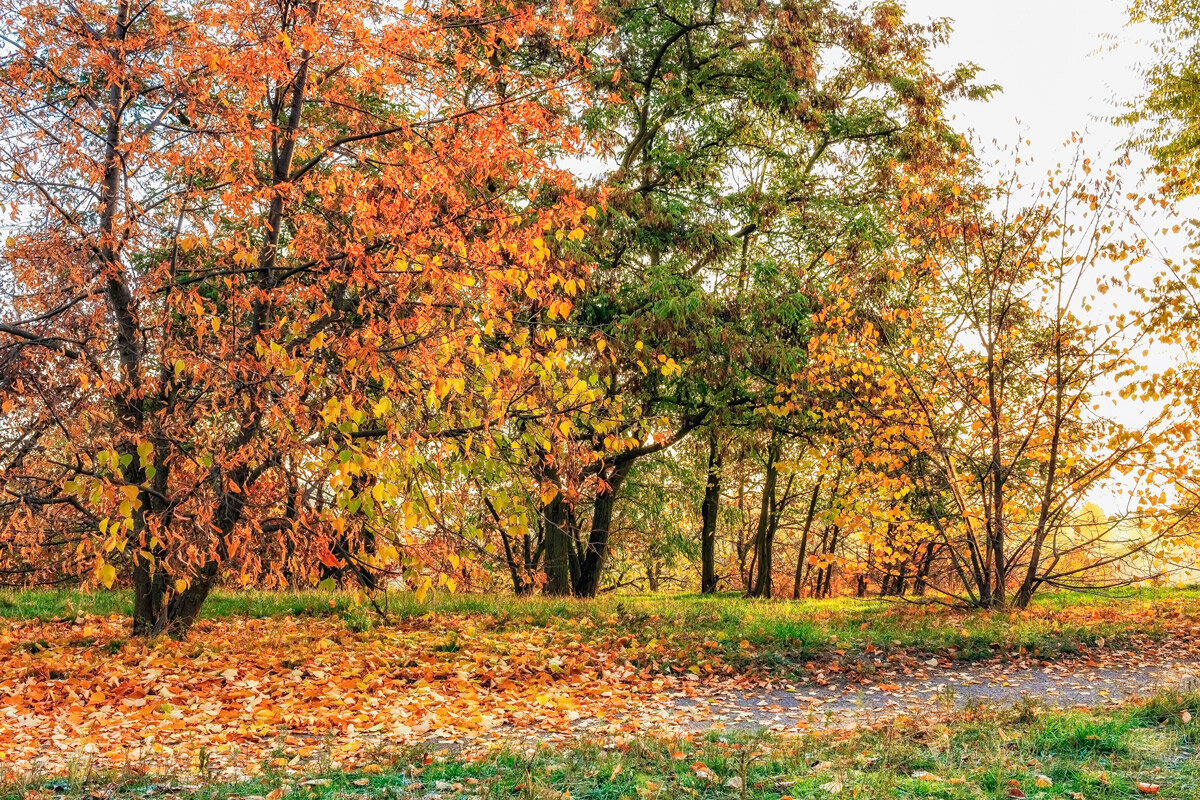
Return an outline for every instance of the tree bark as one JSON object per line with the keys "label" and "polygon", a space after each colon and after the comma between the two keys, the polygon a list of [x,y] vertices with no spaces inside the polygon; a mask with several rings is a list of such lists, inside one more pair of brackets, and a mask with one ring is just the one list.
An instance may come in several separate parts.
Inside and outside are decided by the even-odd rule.
{"label": "tree bark", "polygon": [[836,548],[840,531],[839,526],[833,525],[831,532],[829,552],[832,557],[824,573],[824,580],[821,592],[821,597],[829,597],[831,593],[832,583],[832,576],[836,560]]}
{"label": "tree bark", "polygon": [[1007,578],[1004,501],[1005,497],[1005,477],[1001,459],[1002,434],[1001,429],[1001,411],[997,383],[998,366],[994,354],[994,343],[989,343],[987,350],[987,374],[988,397],[991,426],[991,461],[989,470],[991,494],[991,514],[989,522],[989,547],[993,560],[993,583],[990,596],[983,596],[988,607],[999,608],[1006,604]]}
{"label": "tree bark", "polygon": [[572,542],[570,535],[566,504],[561,492],[557,492],[554,497],[542,506],[542,521],[545,550],[544,570],[546,577],[544,592],[552,596],[569,596],[572,590],[570,566]]}
{"label": "tree bark", "polygon": [[701,536],[701,557],[702,561],[701,594],[711,594],[717,592],[717,584],[715,558],[717,526],[721,488],[721,470],[722,462],[716,430],[710,433],[710,444],[705,492],[701,508],[702,523]]}
{"label": "tree bark", "polygon": [[[211,473],[219,499],[214,517],[219,560],[211,558],[189,574],[187,587],[168,597],[169,588],[156,563],[149,565],[150,576],[139,574],[135,565],[134,631],[150,635],[164,633],[181,638],[197,620],[203,605],[219,577],[220,563],[227,558],[226,547],[233,530],[241,521],[244,508],[244,493],[265,464],[257,468],[239,465],[223,477],[218,470]],[[276,285],[275,265],[285,218],[285,187],[291,182],[294,154],[306,98],[310,53],[303,48],[299,51],[300,65],[284,89],[289,99],[286,119],[277,120],[278,128],[272,139],[271,162],[273,192],[266,219],[267,227],[259,258],[258,286],[266,293]],[[129,289],[122,271],[109,271],[108,292],[118,325],[118,351],[123,373],[136,374],[127,364],[140,363]],[[258,427],[266,402],[259,396],[250,418],[242,420],[231,449],[242,447]],[[248,346],[253,348],[268,322],[269,307],[257,298],[252,305]],[[124,38],[130,13],[127,0],[121,0],[117,33]],[[136,401],[139,428],[143,417],[141,391],[129,395]],[[113,109],[119,108],[118,87],[114,86],[111,96]],[[110,119],[108,150],[113,151],[113,127]],[[121,165],[118,161],[112,182],[118,185]],[[225,482],[239,487],[236,494],[229,491]],[[150,507],[146,493],[142,492],[144,507]],[[308,10],[315,15],[316,3]],[[106,195],[110,177],[106,174]],[[134,536],[141,534],[135,524]],[[132,463],[139,463],[135,454]]]}
{"label": "tree bark", "polygon": [[812,525],[814,521],[824,474],[822,473],[818,478],[814,486],[807,511],[798,554],[795,572],[793,590],[793,599],[800,600],[806,570],[808,541]]}
{"label": "tree bark", "polygon": [[931,542],[927,545],[925,554],[921,561],[916,575],[914,579],[913,590],[913,594],[918,597],[924,597],[927,585],[928,577],[936,552],[936,542]]}
{"label": "tree bark", "polygon": [[592,598],[598,594],[604,567],[607,560],[614,508],[620,488],[632,467],[634,459],[620,461],[605,478],[602,490],[598,493],[594,504],[591,528],[586,546],[581,561],[578,578],[575,587],[575,593],[577,597]]}
{"label": "tree bark", "polygon": [[[96,252],[99,268],[105,279],[105,297],[114,322],[113,341],[121,383],[114,400],[117,421],[120,427],[117,448],[122,463],[122,479],[127,485],[142,486],[146,476],[136,449],[144,426],[144,409],[142,403],[142,353],[133,297],[118,247],[117,218],[122,200],[122,141],[124,136],[123,115],[126,98],[124,87],[115,80],[108,91],[105,119],[104,169],[98,209],[100,240]],[[148,549],[144,541],[150,507],[148,492],[139,491],[137,507],[132,511],[133,525],[127,540],[133,555],[133,631],[135,635],[149,635],[162,614],[165,583],[152,561],[142,556],[142,551]],[[113,35],[116,44],[127,40],[131,12],[129,2],[122,0],[118,4]]]}
{"label": "tree bark", "polygon": [[777,466],[780,450],[777,435],[773,435],[768,450],[766,468],[757,530],[754,545],[756,569],[754,581],[747,595],[753,597],[771,597],[773,589],[772,582],[772,566],[773,542],[775,530],[772,522],[775,515],[775,497],[778,473]]}
{"label": "tree bark", "polygon": [[1021,584],[1016,594],[1014,603],[1018,609],[1026,609],[1039,585],[1038,573],[1042,558],[1042,549],[1049,532],[1047,526],[1053,501],[1064,417],[1063,341],[1060,329],[1062,314],[1060,309],[1054,334],[1055,348],[1055,410],[1052,422],[1053,430],[1050,452],[1037,525],[1033,533],[1030,560]]}

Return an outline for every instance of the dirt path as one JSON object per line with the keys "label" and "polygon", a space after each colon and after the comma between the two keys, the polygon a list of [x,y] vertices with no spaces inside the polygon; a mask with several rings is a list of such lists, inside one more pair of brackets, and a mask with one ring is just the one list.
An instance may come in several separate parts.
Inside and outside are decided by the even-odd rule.
{"label": "dirt path", "polygon": [[1103,661],[1073,660],[1046,663],[1030,661],[960,665],[929,659],[907,675],[883,669],[878,676],[853,679],[823,673],[797,682],[734,690],[720,690],[706,696],[677,697],[671,711],[685,728],[696,730],[718,725],[742,729],[766,728],[781,731],[820,727],[847,727],[881,720],[893,715],[932,716],[979,702],[1001,706],[1018,704],[1027,698],[1058,707],[1114,705],[1134,697],[1149,695],[1159,690],[1200,686],[1200,657],[1172,658],[1161,652],[1138,654],[1116,651]]}

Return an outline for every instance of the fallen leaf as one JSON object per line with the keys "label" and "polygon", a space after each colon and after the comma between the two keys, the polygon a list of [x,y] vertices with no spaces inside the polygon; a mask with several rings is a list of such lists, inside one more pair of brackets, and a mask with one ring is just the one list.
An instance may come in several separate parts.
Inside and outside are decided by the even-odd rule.
{"label": "fallen leaf", "polygon": [[835,778],[835,779],[820,785],[820,788],[824,791],[833,794],[839,794],[843,789],[843,784],[841,780]]}

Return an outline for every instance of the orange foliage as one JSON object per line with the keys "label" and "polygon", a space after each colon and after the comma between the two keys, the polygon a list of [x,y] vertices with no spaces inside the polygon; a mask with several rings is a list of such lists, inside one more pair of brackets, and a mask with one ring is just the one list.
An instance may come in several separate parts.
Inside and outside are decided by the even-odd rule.
{"label": "orange foliage", "polygon": [[[570,178],[550,161],[577,148],[577,132],[561,120],[583,62],[572,42],[597,28],[585,3],[466,3],[432,12],[378,0],[338,2],[9,2],[0,5],[4,19],[21,20],[2,84],[4,181],[18,229],[5,245],[15,320],[1,332],[0,400],[9,419],[3,477],[8,496],[3,567],[37,582],[87,574],[99,583],[131,580],[137,592],[135,628],[184,630],[219,577],[270,584],[306,578],[331,550],[396,568],[419,569],[403,536],[381,540],[370,522],[412,474],[435,465],[452,437],[458,453],[510,419],[529,386],[561,368],[561,347],[550,337],[524,339],[523,315],[566,314],[579,270],[567,262],[587,220]],[[515,69],[533,59],[545,69]]]}
{"label": "orange foliage", "polygon": [[[13,778],[36,766],[53,775],[84,757],[94,765],[161,771],[195,768],[203,750],[212,769],[258,770],[269,753],[282,745],[292,766],[301,768],[330,755],[335,765],[363,763],[372,742],[402,745],[436,736],[457,740],[493,739],[504,725],[563,732],[582,715],[618,716],[667,704],[666,691],[682,691],[695,677],[665,676],[660,667],[665,661],[690,659],[690,653],[667,641],[643,641],[597,630],[590,619],[565,620],[553,628],[507,630],[486,617],[433,616],[357,634],[332,621],[313,619],[236,620],[198,623],[190,642],[120,640],[128,625],[120,618],[86,618],[73,623],[9,625],[0,637],[0,781]],[[96,642],[112,642],[120,649],[107,654]],[[728,671],[713,655],[718,671]]]}

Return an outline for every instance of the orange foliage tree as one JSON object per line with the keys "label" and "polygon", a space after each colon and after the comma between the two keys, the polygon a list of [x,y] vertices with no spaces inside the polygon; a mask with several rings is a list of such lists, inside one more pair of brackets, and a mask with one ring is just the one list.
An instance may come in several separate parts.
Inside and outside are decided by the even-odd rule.
{"label": "orange foliage tree", "polygon": [[[1094,175],[1090,161],[1081,158],[1069,171],[1060,171],[1031,203],[1021,204],[1016,177],[993,188],[953,185],[935,213],[928,213],[927,188],[914,184],[910,203],[921,212],[906,221],[907,236],[893,256],[908,288],[870,307],[846,302],[835,333],[817,349],[815,364],[829,390],[845,393],[848,424],[865,443],[856,451],[856,485],[872,485],[859,506],[863,558],[877,562],[884,590],[912,564],[924,586],[935,560],[943,567],[930,582],[942,598],[978,607],[1026,606],[1039,588],[1093,588],[1115,581],[1112,566],[1156,547],[1158,535],[1130,535],[1144,510],[1133,498],[1138,479],[1157,483],[1168,466],[1164,419],[1151,411],[1135,423],[1120,420],[1109,398],[1141,371],[1133,352],[1147,343],[1151,306],[1134,304],[1125,312],[1108,312],[1099,301],[1102,292],[1129,285],[1131,267],[1145,260],[1150,251],[1115,172]],[[1128,511],[1097,521],[1092,499],[1108,491],[1131,494]]]}
{"label": "orange foliage tree", "polygon": [[4,308],[0,327],[4,516],[0,545],[5,572],[33,582],[88,575],[101,584],[132,583],[136,632],[185,632],[218,580],[279,581],[363,553],[365,539],[375,566],[411,564],[399,531],[379,531],[370,522],[443,447],[471,448],[470,435],[503,425],[531,375],[559,369],[552,348],[506,344],[517,313],[569,305],[563,286],[572,277],[558,240],[576,241],[585,210],[552,160],[575,151],[578,136],[562,119],[583,61],[573,43],[596,28],[588,8],[567,3],[464,2],[422,11],[386,0],[233,0],[208,4],[185,0],[4,1],[0,8],[7,43],[0,69],[4,190],[11,218],[3,251]]}

